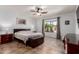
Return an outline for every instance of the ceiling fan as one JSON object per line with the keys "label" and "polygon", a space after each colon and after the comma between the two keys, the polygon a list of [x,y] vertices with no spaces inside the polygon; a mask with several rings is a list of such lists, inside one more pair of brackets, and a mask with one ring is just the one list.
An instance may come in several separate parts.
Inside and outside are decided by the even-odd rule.
{"label": "ceiling fan", "polygon": [[31,9],[31,12],[35,13],[32,15],[40,15],[41,17],[41,14],[47,14],[48,11],[43,8],[39,7],[35,7],[34,9]]}

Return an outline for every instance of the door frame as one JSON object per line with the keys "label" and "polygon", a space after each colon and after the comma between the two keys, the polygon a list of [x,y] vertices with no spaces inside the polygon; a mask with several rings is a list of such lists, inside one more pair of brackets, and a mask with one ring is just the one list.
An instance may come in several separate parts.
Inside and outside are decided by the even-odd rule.
{"label": "door frame", "polygon": [[[56,39],[61,39],[61,35],[60,26],[60,17],[57,17],[57,28]],[[44,18],[42,21],[42,32],[45,38],[45,27],[44,29],[45,26],[45,22],[44,24],[45,20]]]}

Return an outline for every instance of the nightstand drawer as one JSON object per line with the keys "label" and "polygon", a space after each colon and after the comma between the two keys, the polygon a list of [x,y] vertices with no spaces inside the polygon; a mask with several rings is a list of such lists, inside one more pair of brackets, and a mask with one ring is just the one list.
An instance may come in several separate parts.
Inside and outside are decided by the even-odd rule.
{"label": "nightstand drawer", "polygon": [[9,42],[13,40],[13,34],[4,34],[6,35],[1,35],[1,42],[2,44],[5,43]]}

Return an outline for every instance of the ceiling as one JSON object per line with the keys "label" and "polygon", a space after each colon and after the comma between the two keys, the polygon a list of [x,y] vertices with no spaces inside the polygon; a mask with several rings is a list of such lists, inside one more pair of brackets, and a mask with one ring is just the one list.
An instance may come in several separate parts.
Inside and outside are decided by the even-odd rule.
{"label": "ceiling", "polygon": [[76,5],[42,5],[43,8],[44,6],[47,10],[49,12],[45,15],[39,16],[35,16],[31,13],[33,12],[30,12],[31,9],[36,6],[42,6],[40,5],[0,5],[0,12],[7,13],[16,13],[18,15],[16,16],[20,15],[24,16],[22,15],[34,18],[37,18],[45,16],[48,17],[46,16],[53,15],[60,14],[72,12],[76,11]]}

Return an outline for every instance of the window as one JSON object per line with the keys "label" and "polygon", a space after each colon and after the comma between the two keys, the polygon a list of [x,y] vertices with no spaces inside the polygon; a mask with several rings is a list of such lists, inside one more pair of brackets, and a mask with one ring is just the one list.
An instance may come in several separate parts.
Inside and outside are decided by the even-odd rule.
{"label": "window", "polygon": [[57,19],[52,19],[48,20],[45,20],[45,32],[56,32],[57,30]]}

